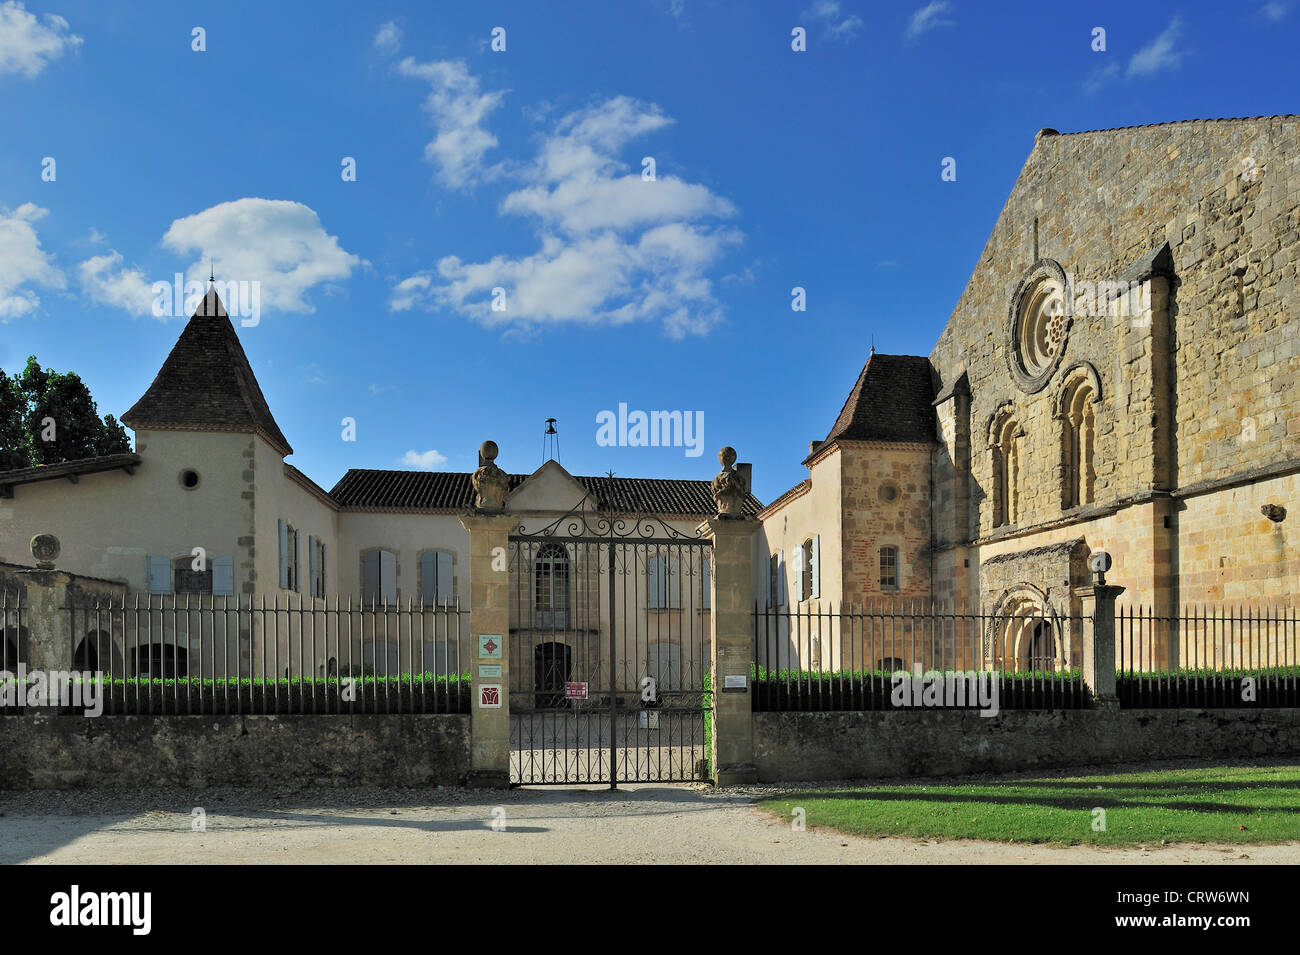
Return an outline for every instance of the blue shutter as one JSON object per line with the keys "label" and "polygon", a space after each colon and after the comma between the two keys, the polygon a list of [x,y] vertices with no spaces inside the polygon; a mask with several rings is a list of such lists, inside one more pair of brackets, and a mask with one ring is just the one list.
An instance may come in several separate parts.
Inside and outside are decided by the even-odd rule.
{"label": "blue shutter", "polygon": [[662,596],[663,590],[661,581],[663,576],[661,568],[662,557],[657,556],[651,558],[648,563],[647,599],[647,606],[651,609],[658,609],[662,607]]}
{"label": "blue shutter", "polygon": [[420,598],[427,607],[436,605],[438,592],[437,573],[437,553],[432,551],[426,551],[420,555]]}
{"label": "blue shutter", "polygon": [[437,561],[437,602],[444,605],[454,602],[454,586],[453,555],[448,552],[438,551],[436,555]]}
{"label": "blue shutter", "polygon": [[167,556],[149,555],[147,559],[147,578],[148,592],[152,594],[171,594],[171,561]]}
{"label": "blue shutter", "polygon": [[669,557],[666,561],[668,568],[668,601],[667,606],[671,608],[680,608],[681,604],[680,583],[680,563],[677,558]]}
{"label": "blue shutter", "polygon": [[396,554],[386,551],[379,551],[380,567],[380,599],[384,604],[397,604],[398,594],[396,576]]}
{"label": "blue shutter", "polygon": [[212,557],[213,589],[213,595],[222,596],[229,596],[234,594],[234,578],[233,557],[227,556]]}
{"label": "blue shutter", "polygon": [[371,550],[363,553],[363,580],[362,595],[363,601],[372,603],[380,600],[380,553],[376,550]]}
{"label": "blue shutter", "polygon": [[288,528],[286,522],[281,519],[278,523],[279,557],[279,587],[287,590],[289,585],[288,566]]}

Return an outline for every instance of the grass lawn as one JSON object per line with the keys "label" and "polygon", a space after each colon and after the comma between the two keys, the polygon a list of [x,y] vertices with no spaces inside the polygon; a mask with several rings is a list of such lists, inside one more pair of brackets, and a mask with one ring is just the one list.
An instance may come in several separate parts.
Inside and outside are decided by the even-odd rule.
{"label": "grass lawn", "polygon": [[[1061,778],[1023,779],[965,785],[897,785],[803,791],[761,802],[760,807],[790,821],[797,806],[805,810],[807,828],[826,827],[858,835],[1072,844],[1122,845],[1188,842],[1227,843],[1271,843],[1300,840],[1300,766],[1216,767]],[[1105,809],[1105,830],[1094,831],[1094,810]]]}

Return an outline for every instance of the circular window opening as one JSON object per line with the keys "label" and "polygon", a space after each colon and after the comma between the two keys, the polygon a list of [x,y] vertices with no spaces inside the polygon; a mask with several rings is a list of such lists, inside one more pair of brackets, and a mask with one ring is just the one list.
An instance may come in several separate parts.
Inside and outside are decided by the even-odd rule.
{"label": "circular window opening", "polygon": [[198,472],[192,469],[187,469],[181,472],[180,479],[182,486],[187,489],[193,489],[197,487],[199,483],[199,477]]}
{"label": "circular window opening", "polygon": [[1021,390],[1034,394],[1044,387],[1063,357],[1071,325],[1069,279],[1057,263],[1046,260],[1035,266],[1017,291],[1010,313],[1010,339],[1007,357],[1011,372]]}
{"label": "circular window opening", "polygon": [[893,502],[899,497],[899,491],[896,485],[886,483],[880,489],[879,494],[881,499],[886,502]]}

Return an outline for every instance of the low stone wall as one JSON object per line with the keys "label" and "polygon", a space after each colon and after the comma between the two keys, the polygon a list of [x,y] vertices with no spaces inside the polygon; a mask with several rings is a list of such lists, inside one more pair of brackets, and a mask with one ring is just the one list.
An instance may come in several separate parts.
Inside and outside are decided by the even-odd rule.
{"label": "low stone wall", "polygon": [[988,719],[973,711],[770,712],[754,713],[755,757],[760,781],[772,782],[1008,772],[1181,758],[1229,758],[1300,755],[1300,709],[1117,709],[1005,712]]}
{"label": "low stone wall", "polygon": [[380,785],[420,787],[463,784],[470,767],[470,718],[464,715],[246,716],[138,716],[93,718],[41,714],[0,718],[0,789],[132,788],[154,786],[277,786],[306,784],[342,787]]}

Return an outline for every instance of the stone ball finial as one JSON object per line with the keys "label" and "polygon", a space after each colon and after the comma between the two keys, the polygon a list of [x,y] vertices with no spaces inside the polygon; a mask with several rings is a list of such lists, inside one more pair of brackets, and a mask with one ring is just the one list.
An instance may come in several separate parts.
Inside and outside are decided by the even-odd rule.
{"label": "stone ball finial", "polygon": [[30,541],[30,547],[32,555],[36,559],[38,568],[44,570],[50,570],[54,568],[54,562],[58,557],[61,551],[61,545],[59,539],[51,534],[39,534],[32,537]]}
{"label": "stone ball finial", "polygon": [[482,443],[479,451],[481,463],[472,476],[472,485],[476,494],[475,507],[487,511],[503,511],[509,484],[507,474],[494,462],[500,450],[494,441],[488,440]]}
{"label": "stone ball finial", "polygon": [[741,517],[747,492],[742,476],[733,468],[737,458],[736,450],[729,446],[725,446],[717,453],[722,469],[711,482],[711,489],[719,517]]}

